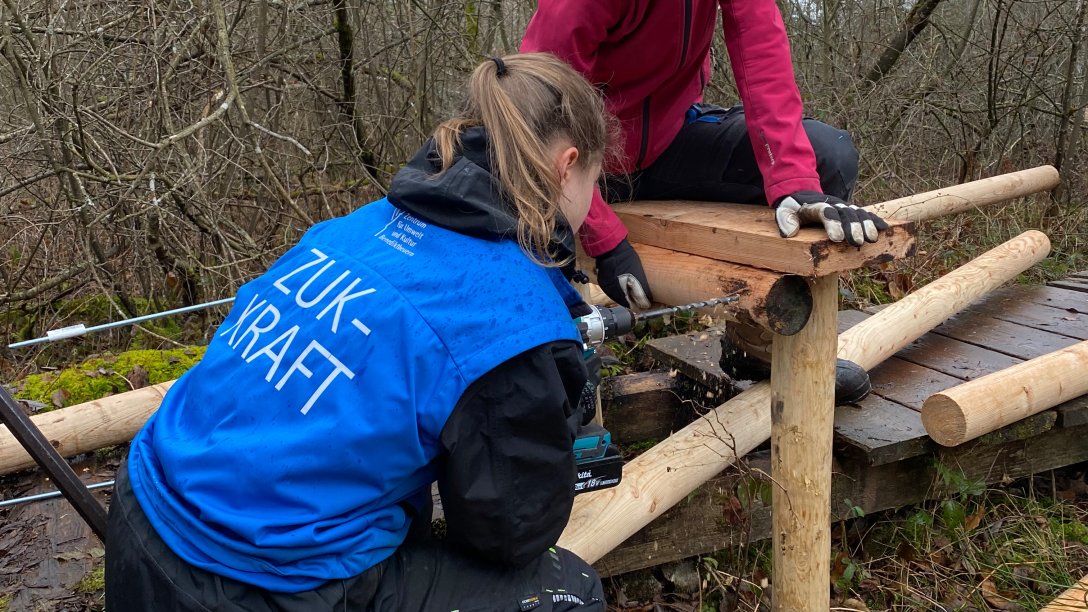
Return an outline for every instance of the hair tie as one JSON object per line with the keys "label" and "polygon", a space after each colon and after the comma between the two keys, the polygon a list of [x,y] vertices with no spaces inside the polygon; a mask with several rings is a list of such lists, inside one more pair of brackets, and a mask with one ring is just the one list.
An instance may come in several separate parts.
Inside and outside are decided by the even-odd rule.
{"label": "hair tie", "polygon": [[495,64],[497,69],[496,72],[496,76],[500,78],[507,74],[507,68],[505,64],[501,58],[497,57],[492,57],[490,58]]}

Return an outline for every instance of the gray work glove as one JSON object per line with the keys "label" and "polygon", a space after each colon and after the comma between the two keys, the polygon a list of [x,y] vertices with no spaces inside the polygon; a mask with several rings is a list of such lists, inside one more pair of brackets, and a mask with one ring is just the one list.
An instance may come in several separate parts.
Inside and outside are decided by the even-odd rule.
{"label": "gray work glove", "polygon": [[597,267],[596,272],[598,284],[607,295],[618,304],[628,308],[633,305],[640,309],[649,309],[652,305],[652,296],[643,266],[637,253],[625,238],[614,248],[596,258]]}
{"label": "gray work glove", "polygon": [[888,229],[888,224],[879,216],[835,197],[812,191],[800,191],[780,199],[776,204],[776,221],[781,235],[786,238],[796,235],[802,225],[822,223],[830,240],[834,242],[846,241],[853,246],[860,247],[865,242],[876,242],[880,233]]}

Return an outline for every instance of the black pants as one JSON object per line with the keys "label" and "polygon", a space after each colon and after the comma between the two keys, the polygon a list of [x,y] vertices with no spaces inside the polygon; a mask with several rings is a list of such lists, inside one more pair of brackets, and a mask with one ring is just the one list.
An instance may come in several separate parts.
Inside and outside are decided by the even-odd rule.
{"label": "black pants", "polygon": [[[727,109],[709,104],[701,104],[696,119],[684,125],[668,148],[646,169],[627,177],[610,177],[607,187],[609,201],[675,199],[765,204],[763,181],[748,134],[742,107],[738,105]],[[849,200],[858,176],[858,153],[848,133],[813,119],[805,118],[802,124],[814,149],[822,190],[826,194]]]}
{"label": "black pants", "polygon": [[193,567],[175,555],[156,533],[143,512],[133,492],[124,466],[119,470],[110,508],[106,552],[106,609],[110,612],[184,611],[281,612],[365,611],[369,612],[454,611],[569,611],[604,612],[602,584],[592,567],[568,551],[555,548],[524,568],[514,569],[490,566],[462,556],[439,542],[423,542],[403,545],[391,558],[360,575],[344,580],[332,580],[313,590],[300,593],[274,593]]}

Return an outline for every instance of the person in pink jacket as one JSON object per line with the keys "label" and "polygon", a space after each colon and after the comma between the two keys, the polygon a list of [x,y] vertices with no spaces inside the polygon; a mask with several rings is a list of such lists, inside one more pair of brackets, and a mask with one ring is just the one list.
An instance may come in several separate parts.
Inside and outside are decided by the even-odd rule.
{"label": "person in pink jacket", "polygon": [[[821,223],[831,239],[856,245],[874,241],[887,226],[882,219],[848,203],[858,175],[858,153],[846,132],[804,116],[782,16],[774,0],[540,0],[522,41],[521,52],[544,51],[564,59],[603,92],[608,110],[618,119],[623,137],[623,152],[608,165],[605,193],[596,192],[580,236],[583,249],[596,260],[598,283],[610,298],[623,305],[649,309],[653,297],[640,260],[626,239],[627,230],[605,200],[683,199],[764,204],[775,207],[777,227],[783,237],[794,236],[802,225]],[[703,93],[711,75],[711,43],[720,11],[732,71],[742,103],[728,109],[703,102]],[[840,393],[839,402],[858,401],[869,389],[862,369],[839,363],[840,380],[857,392]],[[759,362],[768,359],[758,345],[767,338],[734,339]],[[762,363],[754,373],[735,361],[729,371],[741,378],[757,378],[765,372]],[[736,352],[733,346],[723,346],[726,353]]]}

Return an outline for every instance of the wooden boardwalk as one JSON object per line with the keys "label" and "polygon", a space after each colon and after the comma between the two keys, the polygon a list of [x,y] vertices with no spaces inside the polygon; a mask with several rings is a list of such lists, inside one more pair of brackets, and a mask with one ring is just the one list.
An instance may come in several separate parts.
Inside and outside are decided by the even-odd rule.
{"label": "wooden boardwalk", "polygon": [[[870,513],[941,496],[937,465],[990,484],[1088,460],[1088,396],[1084,396],[952,449],[940,447],[925,434],[920,417],[921,405],[930,394],[1088,339],[1088,272],[1044,286],[1013,286],[997,291],[908,346],[871,372],[875,393],[858,405],[837,408],[835,427],[835,473],[832,498],[832,517],[845,518],[855,505]],[[747,491],[760,491],[771,485],[759,471],[741,467],[728,470],[596,564],[604,574],[617,574],[727,547],[744,540],[770,537],[770,512],[760,499],[744,499]],[[716,390],[730,384],[718,366],[719,340],[714,331],[653,340],[648,347],[661,371],[620,377],[605,384],[605,422],[620,444],[669,435],[692,411],[692,402],[681,402],[679,396],[692,397],[692,385],[712,404]],[[866,311],[841,311],[840,332],[870,316]],[[766,468],[767,453],[758,451],[746,458],[750,468]]]}

